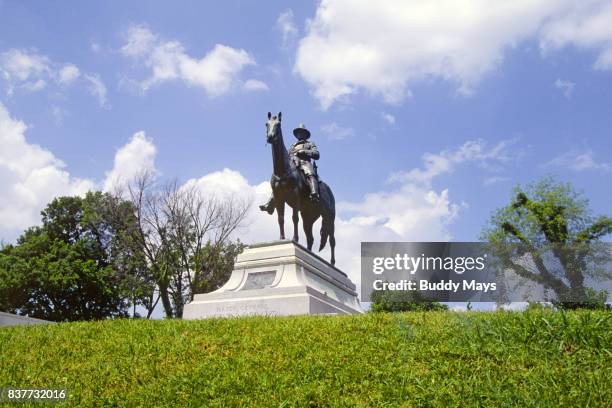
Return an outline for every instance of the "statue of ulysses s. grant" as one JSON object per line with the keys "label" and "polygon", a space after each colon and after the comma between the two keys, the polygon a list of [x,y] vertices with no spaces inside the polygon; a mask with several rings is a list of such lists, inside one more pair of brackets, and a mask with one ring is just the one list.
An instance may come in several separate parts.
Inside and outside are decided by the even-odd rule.
{"label": "statue of ulysses s. grant", "polygon": [[280,239],[285,239],[284,226],[284,211],[286,202],[293,210],[292,219],[294,226],[293,240],[298,242],[298,222],[301,214],[308,250],[312,250],[314,240],[312,232],[313,223],[322,216],[320,251],[329,239],[331,251],[331,263],[335,264],[335,242],[334,231],[335,209],[335,200],[332,192],[328,185],[319,179],[315,161],[320,158],[320,154],[315,144],[310,139],[311,133],[302,123],[292,131],[297,140],[288,151],[285,146],[281,128],[282,113],[273,116],[269,111],[268,115],[266,140],[272,146],[273,172],[271,180],[272,196],[267,203],[260,206],[261,210],[272,214],[276,209],[280,233]]}

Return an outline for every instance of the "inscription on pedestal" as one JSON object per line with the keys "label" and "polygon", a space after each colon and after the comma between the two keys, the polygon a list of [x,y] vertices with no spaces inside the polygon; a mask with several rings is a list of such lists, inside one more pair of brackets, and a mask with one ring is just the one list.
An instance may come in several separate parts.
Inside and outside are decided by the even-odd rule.
{"label": "inscription on pedestal", "polygon": [[228,314],[239,315],[249,315],[253,314],[260,315],[277,315],[278,313],[272,310],[269,310],[268,306],[265,301],[260,301],[253,303],[229,305],[220,305],[216,307],[216,314],[224,315]]}

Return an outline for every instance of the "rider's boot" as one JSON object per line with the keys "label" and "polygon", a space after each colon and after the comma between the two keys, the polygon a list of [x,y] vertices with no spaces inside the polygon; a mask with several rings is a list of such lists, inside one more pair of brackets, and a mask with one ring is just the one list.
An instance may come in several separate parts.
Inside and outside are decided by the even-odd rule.
{"label": "rider's boot", "polygon": [[259,206],[260,210],[263,211],[264,211],[271,215],[272,214],[273,214],[275,208],[274,205],[274,200],[271,196],[267,203]]}
{"label": "rider's boot", "polygon": [[310,190],[310,196],[311,200],[315,201],[319,200],[318,181],[315,176],[309,176],[308,179],[308,183]]}

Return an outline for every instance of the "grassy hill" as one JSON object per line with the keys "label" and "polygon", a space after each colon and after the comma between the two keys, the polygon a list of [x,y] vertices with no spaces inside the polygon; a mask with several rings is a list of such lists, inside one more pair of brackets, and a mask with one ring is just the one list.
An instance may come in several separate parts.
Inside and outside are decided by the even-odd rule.
{"label": "grassy hill", "polygon": [[566,313],[535,311],[530,313],[500,312],[372,314],[353,317],[248,318],[200,321],[162,321],[126,320],[74,323],[0,329],[0,386],[68,388],[73,406],[345,406],[610,406],[612,402],[612,313],[586,311]]}

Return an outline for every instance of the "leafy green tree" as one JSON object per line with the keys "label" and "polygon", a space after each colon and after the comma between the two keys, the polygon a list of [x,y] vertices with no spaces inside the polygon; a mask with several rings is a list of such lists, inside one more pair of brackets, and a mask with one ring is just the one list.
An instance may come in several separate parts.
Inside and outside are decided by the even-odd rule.
{"label": "leafy green tree", "polygon": [[[589,308],[600,307],[604,304],[606,295],[590,288],[584,283],[587,278],[599,279],[604,278],[610,279],[610,272],[596,267],[609,261],[608,249],[599,245],[601,238],[612,232],[612,218],[605,216],[594,217],[589,209],[587,200],[574,190],[570,184],[559,183],[549,177],[524,188],[519,186],[514,189],[512,202],[495,213],[483,233],[483,239],[489,242],[502,263],[502,267],[511,270],[520,277],[541,285],[555,294],[555,299],[551,299],[559,306],[567,308],[585,307]],[[531,259],[529,263],[518,261],[526,258]]]}
{"label": "leafy green tree", "polygon": [[372,303],[370,311],[375,312],[391,312],[414,311],[435,311],[448,310],[448,306],[433,300],[427,299],[423,294],[418,291],[384,291],[374,291],[371,296]]}
{"label": "leafy green tree", "polygon": [[238,240],[234,242],[231,241],[215,243],[210,240],[191,257],[192,267],[194,271],[193,289],[195,293],[207,293],[217,289],[227,282],[233,270],[235,259],[243,250],[245,246]]}
{"label": "leafy green tree", "polygon": [[[72,321],[127,316],[129,306],[139,303],[142,297],[143,285],[137,274],[142,263],[138,254],[130,252],[122,241],[123,230],[135,221],[128,217],[130,204],[100,192],[90,192],[84,197],[57,197],[42,212],[42,226],[27,229],[18,239],[15,245],[6,245],[0,251],[0,309],[53,321]],[[126,218],[109,217],[120,207],[125,207]]]}

